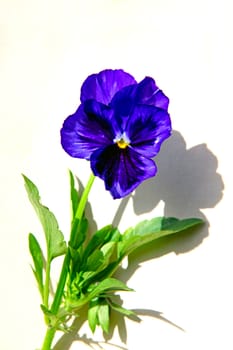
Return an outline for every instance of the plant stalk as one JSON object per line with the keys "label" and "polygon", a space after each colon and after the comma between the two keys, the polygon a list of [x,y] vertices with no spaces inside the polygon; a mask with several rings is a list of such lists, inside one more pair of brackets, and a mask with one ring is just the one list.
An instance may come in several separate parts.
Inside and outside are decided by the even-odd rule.
{"label": "plant stalk", "polygon": [[[69,249],[68,249],[64,259],[61,272],[54,298],[53,302],[51,306],[51,310],[52,314],[57,314],[62,300],[65,285],[68,273],[71,257]],[[82,195],[75,215],[75,219],[80,223],[83,215],[88,198],[88,196],[95,178],[94,174],[91,174],[88,182],[84,190]],[[56,332],[56,327],[48,327],[45,336],[43,344],[41,350],[52,350],[51,346]],[[78,229],[74,231],[71,226],[70,246],[74,246],[73,245],[77,239],[79,232],[80,225],[78,223]],[[45,302],[48,299],[46,291],[44,298]]]}
{"label": "plant stalk", "polygon": [[51,347],[56,331],[56,328],[52,327],[54,328],[47,328],[47,329],[44,340],[41,350],[52,350]]}
{"label": "plant stalk", "polygon": [[51,261],[49,256],[47,256],[46,270],[45,275],[45,284],[44,289],[43,302],[45,307],[48,308],[49,302],[49,297],[50,281],[50,275],[51,265]]}

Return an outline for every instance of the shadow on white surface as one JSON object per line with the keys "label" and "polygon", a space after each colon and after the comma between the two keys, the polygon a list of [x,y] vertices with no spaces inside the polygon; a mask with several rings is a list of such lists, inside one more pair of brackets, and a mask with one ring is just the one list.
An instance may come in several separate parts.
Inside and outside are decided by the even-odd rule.
{"label": "shadow on white surface", "polygon": [[[118,329],[118,333],[122,342],[122,343],[127,344],[127,330],[126,326],[125,317],[119,313],[113,312],[112,311],[111,318],[110,331],[108,335],[105,334],[104,337],[107,343],[108,343],[110,339],[112,339],[114,332],[116,328]],[[130,317],[130,319],[136,322],[140,322],[144,320],[140,317],[143,316],[147,316],[158,319],[184,332],[185,330],[181,327],[163,316],[163,313],[155,310],[147,309],[131,309],[136,313],[137,317]],[[117,303],[121,305],[123,304],[123,300],[121,300],[120,295],[116,296],[117,300]]]}
{"label": "shadow on white surface", "polygon": [[127,350],[127,348],[122,346],[116,345],[108,341],[97,341],[92,338],[88,337],[85,333],[81,336],[78,335],[79,330],[82,326],[86,319],[83,313],[82,315],[81,313],[80,317],[75,319],[72,325],[72,331],[61,336],[61,337],[57,342],[54,347],[53,350],[67,350],[71,349],[72,344],[76,342],[81,343],[87,347],[87,348],[94,349],[103,349],[104,344],[114,350]]}
{"label": "shadow on white surface", "polygon": [[201,144],[188,149],[187,150],[185,140],[179,132],[174,131],[171,137],[164,144],[159,155],[155,158],[158,168],[158,172],[157,176],[143,183],[135,192],[133,199],[134,209],[136,214],[140,214],[151,211],[157,205],[160,200],[164,200],[165,206],[164,216],[188,217],[192,216],[195,217],[203,216],[201,209],[214,207],[221,199],[224,186],[220,175],[216,172],[218,163],[215,155],[208,149],[206,144]]}
{"label": "shadow on white surface", "polygon": [[[178,254],[190,251],[200,244],[209,234],[209,224],[207,219],[201,209],[212,208],[220,201],[223,195],[224,184],[220,174],[216,172],[218,163],[216,156],[208,149],[206,144],[200,144],[187,150],[185,140],[179,132],[174,131],[172,136],[166,141],[162,148],[160,153],[155,159],[158,168],[158,172],[157,176],[146,181],[140,185],[132,196],[135,215],[140,215],[151,211],[157,206],[160,201],[164,201],[164,216],[181,218],[196,217],[201,218],[207,223],[192,235],[184,235],[180,234],[179,237],[170,237],[162,239],[165,243],[163,254],[161,250],[159,256],[172,251]],[[112,224],[118,226],[130,196],[122,200]],[[166,246],[168,242],[173,244]]]}

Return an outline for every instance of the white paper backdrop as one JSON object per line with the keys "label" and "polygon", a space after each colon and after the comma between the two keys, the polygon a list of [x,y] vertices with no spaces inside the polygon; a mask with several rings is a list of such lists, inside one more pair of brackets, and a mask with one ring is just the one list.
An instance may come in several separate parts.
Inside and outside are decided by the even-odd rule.
{"label": "white paper backdrop", "polygon": [[[127,332],[122,320],[115,320],[120,324],[109,341],[112,345],[98,343],[102,338],[99,332],[92,338],[97,342],[73,342],[72,349],[124,349],[133,350],[208,349],[215,348],[227,350],[233,349],[231,318],[233,310],[232,265],[233,267],[231,216],[232,174],[231,168],[232,154],[232,44],[232,18],[231,1],[186,0],[56,0],[0,0],[0,141],[1,255],[1,288],[0,346],[5,350],[19,349],[30,350],[40,346],[44,332],[43,320],[39,308],[39,299],[29,264],[30,258],[27,249],[27,232],[41,233],[41,229],[25,195],[21,173],[26,173],[39,187],[43,200],[57,216],[63,231],[68,232],[69,210],[67,169],[72,168],[84,183],[89,173],[89,165],[84,161],[72,159],[61,150],[59,133],[63,120],[78,107],[81,82],[89,75],[106,68],[123,68],[139,80],[148,75],[154,77],[159,85],[170,98],[170,110],[175,134],[164,145],[158,158],[159,175],[143,184],[128,201],[113,201],[100,180],[95,183],[91,197],[94,220],[100,227],[112,221],[120,205],[115,221],[124,229],[140,220],[162,214],[181,217],[196,216],[205,218],[210,224],[193,236],[170,240],[154,254],[155,245],[134,256],[134,261],[122,275],[137,292],[121,295],[127,308],[137,308],[143,320],[140,324],[127,320]],[[58,345],[56,350],[69,350],[69,339],[63,339],[65,343]],[[126,206],[122,216],[120,209]]]}

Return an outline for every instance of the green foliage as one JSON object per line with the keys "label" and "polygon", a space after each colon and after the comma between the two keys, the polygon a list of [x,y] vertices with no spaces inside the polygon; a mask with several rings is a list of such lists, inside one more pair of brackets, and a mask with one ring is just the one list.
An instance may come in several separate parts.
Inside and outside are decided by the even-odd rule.
{"label": "green foliage", "polygon": [[54,215],[48,208],[41,204],[39,192],[35,184],[24,175],[25,187],[30,201],[42,225],[45,234],[48,252],[48,260],[50,261],[54,258],[58,256],[62,255],[66,253],[66,244],[62,232],[59,230],[57,221]]}
{"label": "green foliage", "polygon": [[110,308],[108,303],[105,298],[96,298],[89,302],[88,317],[88,322],[91,329],[94,334],[97,325],[100,325],[102,329],[105,333],[108,333],[109,329],[110,321]]}
{"label": "green foliage", "polygon": [[33,272],[37,281],[39,290],[43,300],[44,289],[43,282],[43,254],[39,244],[37,240],[33,234],[31,233],[30,233],[28,238],[29,240],[29,248],[34,264]]}
{"label": "green foliage", "polygon": [[135,319],[140,320],[138,316],[137,317],[136,313],[131,310],[129,310],[114,302],[110,299],[108,299],[108,302],[111,308],[115,311],[125,316],[129,317],[133,317]]}
{"label": "green foliage", "polygon": [[117,228],[115,228],[111,225],[108,225],[99,230],[92,236],[85,249],[83,256],[83,260],[84,264],[85,262],[90,255],[101,247],[106,243],[111,242],[118,242],[121,236]]}
{"label": "green foliage", "polygon": [[107,333],[109,332],[110,314],[109,306],[105,299],[102,299],[100,303],[99,302],[99,307],[97,312],[98,320],[99,324],[104,332]]}
{"label": "green foliage", "polygon": [[200,219],[196,218],[192,218],[180,220],[176,218],[170,217],[158,217],[151,220],[146,220],[139,223],[134,228],[130,228],[122,235],[122,239],[119,245],[119,256],[124,256],[129,255],[132,251],[141,246],[145,244],[160,238],[170,235],[178,233],[200,224],[204,222]]}
{"label": "green foliage", "polygon": [[[83,199],[82,195],[75,188],[75,176],[70,171],[71,227],[70,239],[67,248],[63,235],[59,229],[57,221],[53,213],[41,203],[38,188],[24,175],[26,190],[43,228],[47,245],[47,261],[45,261],[40,245],[33,234],[29,233],[29,248],[33,262],[33,270],[44,305],[41,305],[47,323],[52,327],[58,329],[66,329],[66,319],[79,316],[84,306],[88,308],[87,315],[90,328],[93,333],[98,325],[105,333],[109,333],[111,311],[117,312],[124,316],[135,319],[139,319],[132,310],[128,310],[114,301],[116,293],[120,291],[133,291],[125,283],[113,277],[115,272],[121,264],[123,258],[144,245],[150,242],[169,235],[178,234],[191,228],[203,223],[202,219],[192,218],[180,220],[176,218],[160,217],[142,221],[135,226],[128,229],[122,234],[112,225],[105,226],[87,238],[88,221],[83,210],[87,197]],[[47,301],[53,297],[49,284],[50,263],[56,256],[66,254],[62,271],[53,303],[50,308]],[[46,272],[44,277],[44,267]]]}
{"label": "green foliage", "polygon": [[91,300],[89,304],[88,313],[88,320],[89,326],[93,333],[94,333],[95,330],[97,325],[99,325],[98,314],[99,304],[99,300],[100,299],[96,298],[92,300]]}
{"label": "green foliage", "polygon": [[122,282],[119,280],[115,278],[106,278],[98,283],[90,284],[88,289],[85,294],[79,295],[79,297],[75,300],[74,296],[73,294],[73,299],[69,300],[67,300],[67,304],[66,304],[69,311],[74,310],[76,311],[93,299],[97,297],[102,297],[113,293],[117,291],[132,291],[132,289],[128,287]]}
{"label": "green foliage", "polygon": [[72,220],[74,219],[78,206],[78,205],[80,198],[79,194],[75,187],[75,178],[71,171],[69,171],[70,183],[70,194],[71,202],[72,216]]}
{"label": "green foliage", "polygon": [[83,218],[79,220],[75,218],[73,219],[71,227],[71,239],[69,243],[69,246],[76,250],[83,244],[86,238],[87,231],[88,227],[88,222],[86,218],[84,216]]}

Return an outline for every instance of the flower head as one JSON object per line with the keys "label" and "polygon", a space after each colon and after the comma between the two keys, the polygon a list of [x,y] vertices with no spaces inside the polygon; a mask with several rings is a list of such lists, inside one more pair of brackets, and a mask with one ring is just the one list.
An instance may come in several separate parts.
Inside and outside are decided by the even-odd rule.
{"label": "flower head", "polygon": [[81,103],[76,112],[66,119],[61,130],[61,142],[64,149],[70,156],[90,160],[91,168],[94,174],[104,180],[106,189],[110,191],[114,198],[120,198],[129,194],[143,181],[155,175],[157,171],[156,165],[152,159],[159,152],[162,142],[171,135],[171,121],[167,111],[169,100],[157,86],[152,78],[147,77],[139,83],[129,74],[121,70],[105,70],[99,73],[89,76],[84,82],[81,89]]}

